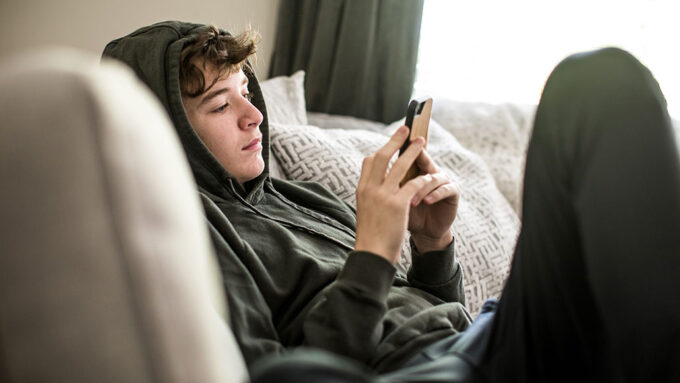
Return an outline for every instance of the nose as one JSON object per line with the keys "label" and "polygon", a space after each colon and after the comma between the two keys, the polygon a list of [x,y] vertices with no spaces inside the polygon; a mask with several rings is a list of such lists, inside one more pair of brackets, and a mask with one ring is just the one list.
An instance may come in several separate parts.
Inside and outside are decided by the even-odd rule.
{"label": "nose", "polygon": [[242,104],[243,112],[240,118],[239,125],[241,129],[246,130],[257,128],[261,124],[263,120],[263,114],[249,101],[244,98]]}

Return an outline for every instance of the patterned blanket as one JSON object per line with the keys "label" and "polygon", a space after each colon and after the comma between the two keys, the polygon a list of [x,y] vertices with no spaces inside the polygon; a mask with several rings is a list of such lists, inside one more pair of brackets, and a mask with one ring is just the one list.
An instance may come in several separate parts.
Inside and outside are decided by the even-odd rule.
{"label": "patterned blanket", "polygon": [[[517,212],[524,148],[517,145],[525,144],[533,108],[518,109],[508,104],[503,111],[491,112],[499,107],[479,104],[466,115],[454,111],[449,108],[461,109],[462,104],[453,104],[444,108],[435,108],[430,128],[427,150],[441,170],[460,186],[461,200],[457,218],[451,229],[456,239],[456,254],[464,269],[467,304],[471,313],[476,314],[485,300],[500,295],[506,277],[520,224]],[[355,192],[363,157],[376,151],[403,121],[387,125],[350,118],[309,113],[309,125],[271,123],[272,152],[276,163],[272,167],[277,168],[283,178],[320,182],[350,204],[355,205]],[[402,273],[409,267],[411,256],[407,244],[408,238],[404,243],[402,256],[398,266]],[[485,126],[495,125],[484,132],[469,121],[474,121]]]}

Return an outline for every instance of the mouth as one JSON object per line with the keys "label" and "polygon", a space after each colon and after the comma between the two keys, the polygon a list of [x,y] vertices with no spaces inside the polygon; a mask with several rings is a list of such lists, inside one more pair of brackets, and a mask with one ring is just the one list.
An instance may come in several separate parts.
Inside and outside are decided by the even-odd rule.
{"label": "mouth", "polygon": [[262,149],[261,141],[262,141],[261,137],[257,137],[251,141],[245,146],[241,149],[244,151],[256,151]]}

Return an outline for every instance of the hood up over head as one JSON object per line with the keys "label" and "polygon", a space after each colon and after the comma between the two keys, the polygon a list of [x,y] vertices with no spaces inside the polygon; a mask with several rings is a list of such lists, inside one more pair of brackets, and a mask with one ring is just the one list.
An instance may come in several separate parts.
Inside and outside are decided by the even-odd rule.
{"label": "hood up over head", "polygon": [[[265,165],[263,174],[245,184],[245,189],[239,185],[237,179],[226,170],[210,152],[190,124],[182,102],[180,83],[180,56],[184,47],[194,42],[200,32],[209,27],[205,25],[175,21],[165,21],[141,28],[128,35],[112,41],[104,48],[103,56],[112,58],[122,61],[131,67],[142,81],[148,85],[161,101],[170,115],[186,153],[196,181],[200,188],[215,195],[228,198],[225,193],[235,192],[249,200],[256,200],[261,193],[264,183],[268,182],[269,140],[268,121],[264,99],[250,62],[244,64],[244,72],[247,77],[253,105],[259,109],[264,118],[260,128],[262,135],[262,155]],[[220,30],[220,34],[230,34],[226,31]]]}

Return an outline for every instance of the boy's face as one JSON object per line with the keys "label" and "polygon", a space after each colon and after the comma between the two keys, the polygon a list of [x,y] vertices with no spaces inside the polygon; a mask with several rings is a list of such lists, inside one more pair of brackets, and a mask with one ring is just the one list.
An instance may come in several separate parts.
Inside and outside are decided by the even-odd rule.
{"label": "boy's face", "polygon": [[[220,164],[242,184],[259,176],[264,171],[264,162],[262,156],[262,134],[259,127],[263,120],[263,115],[250,101],[247,78],[241,69],[237,72],[222,77],[208,91],[201,95],[193,98],[183,96],[182,100],[190,122],[201,139]],[[208,65],[204,74],[206,84],[210,84],[218,73],[212,66]]]}

